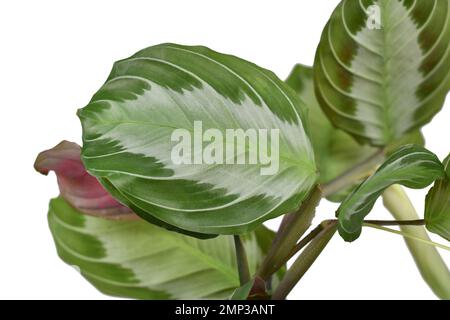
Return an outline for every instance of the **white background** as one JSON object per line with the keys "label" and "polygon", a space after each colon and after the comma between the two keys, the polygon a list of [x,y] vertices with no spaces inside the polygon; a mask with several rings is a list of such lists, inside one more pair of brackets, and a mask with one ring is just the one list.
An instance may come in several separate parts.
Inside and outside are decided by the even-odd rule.
{"label": "white background", "polygon": [[[34,157],[41,151],[53,146],[63,139],[80,142],[81,130],[75,111],[84,106],[106,78],[114,61],[128,56],[140,49],[163,42],[173,42],[192,45],[201,44],[222,52],[234,54],[272,70],[283,80],[297,61],[311,65],[322,29],[338,0],[297,1],[210,1],[71,1],[16,1],[1,1],[0,8],[0,86],[1,122],[0,126],[1,156],[0,286],[0,298],[12,298],[103,299],[108,298],[97,291],[74,270],[61,262],[57,257],[46,219],[48,200],[58,194],[54,176],[43,177],[33,171]],[[434,295],[423,282],[401,238],[378,231],[365,229],[359,241],[348,245],[336,236],[290,297],[297,299],[368,299],[435,299]],[[449,132],[450,107],[448,102],[444,109],[424,131],[428,148],[442,158],[450,151]],[[418,211],[422,214],[425,191],[410,191]],[[337,207],[326,203],[320,207],[318,220],[332,215]],[[379,203],[371,217],[390,218]],[[441,253],[450,265],[450,253],[445,251]]]}

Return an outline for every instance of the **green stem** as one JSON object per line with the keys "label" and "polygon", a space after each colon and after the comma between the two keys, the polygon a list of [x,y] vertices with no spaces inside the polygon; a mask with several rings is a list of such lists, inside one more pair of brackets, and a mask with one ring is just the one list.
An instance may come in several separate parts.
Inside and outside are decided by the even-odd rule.
{"label": "green stem", "polygon": [[319,235],[326,225],[332,221],[334,220],[326,220],[328,221],[324,221],[315,228],[306,236],[299,241],[289,255],[284,263],[286,263],[299,252],[311,242],[315,237]]}
{"label": "green stem", "polygon": [[381,149],[354,167],[328,183],[321,187],[317,186],[312,191],[309,196],[302,204],[298,211],[284,216],[271,247],[265,259],[257,273],[262,279],[266,279],[283,265],[288,257],[289,257],[297,242],[311,225],[313,219],[315,215],[315,209],[318,205],[322,197],[326,197],[354,184],[358,180],[368,175],[369,172],[384,159],[385,153],[385,149]]}
{"label": "green stem", "polygon": [[437,247],[445,250],[450,251],[450,247],[431,241],[424,239],[418,237],[407,233],[405,232],[395,230],[379,225],[369,223],[365,222],[364,224],[363,222],[363,226],[372,228],[384,231],[398,235],[402,236],[405,238],[407,238],[418,241],[427,245]]}
{"label": "green stem", "polygon": [[[436,248],[433,247],[411,238],[404,239],[408,247],[423,278],[437,296],[443,299],[450,299],[450,273],[448,268]],[[397,220],[419,219],[418,215],[405,192],[401,187],[396,185],[389,188],[383,193],[383,202],[385,206]],[[406,233],[415,237],[431,241],[424,227],[412,226],[401,226],[401,230]]]}
{"label": "green stem", "polygon": [[331,181],[327,183],[322,186],[323,192],[323,196],[327,197],[351,186],[357,181],[364,178],[369,175],[374,168],[382,162],[385,157],[385,149],[380,149],[369,157],[361,162]]}
{"label": "green stem", "polygon": [[425,220],[421,219],[417,220],[397,220],[393,221],[375,220],[366,220],[364,221],[367,225],[368,224],[383,226],[421,226],[425,225]]}
{"label": "green stem", "polygon": [[286,273],[283,279],[280,283],[272,296],[272,300],[284,300],[291,291],[313,264],[329,242],[337,230],[337,225],[336,221],[328,221],[324,224],[322,229],[313,240],[309,243]]}
{"label": "green stem", "polygon": [[234,235],[234,239],[236,255],[240,284],[242,286],[250,281],[251,278],[249,268],[248,261],[244,246],[241,237],[238,235]]}
{"label": "green stem", "polygon": [[297,242],[308,229],[311,225],[313,219],[315,215],[315,210],[322,197],[322,193],[320,187],[316,186],[309,195],[307,199],[305,199],[297,212],[287,215],[280,227],[278,232],[266,257],[257,273],[260,278],[266,280],[275,272],[282,267],[286,260],[290,255]]}

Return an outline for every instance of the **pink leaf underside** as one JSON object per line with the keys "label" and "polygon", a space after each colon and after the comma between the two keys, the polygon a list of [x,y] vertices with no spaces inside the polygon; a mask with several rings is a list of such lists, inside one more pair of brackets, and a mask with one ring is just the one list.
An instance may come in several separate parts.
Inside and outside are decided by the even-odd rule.
{"label": "pink leaf underside", "polygon": [[89,215],[118,220],[130,220],[139,218],[129,208],[121,204],[110,195],[98,181],[95,177],[91,176],[85,169],[81,160],[81,148],[75,143],[64,141],[51,149],[40,153],[37,158],[34,166],[36,170],[42,174],[46,175],[53,170],[56,174],[61,196],[73,206],[80,211]]}

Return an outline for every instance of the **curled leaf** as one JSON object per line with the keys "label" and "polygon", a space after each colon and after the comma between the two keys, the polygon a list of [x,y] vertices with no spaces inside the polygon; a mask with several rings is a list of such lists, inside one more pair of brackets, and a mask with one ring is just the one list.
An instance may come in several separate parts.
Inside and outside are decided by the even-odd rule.
{"label": "curled leaf", "polygon": [[339,233],[345,240],[350,242],[356,240],[360,235],[364,218],[369,214],[375,203],[385,189],[394,184],[400,184],[410,188],[417,189],[425,188],[438,178],[444,175],[444,167],[435,154],[421,147],[414,145],[408,145],[401,148],[391,155],[378,170],[355,189],[342,203],[337,211],[339,222]]}
{"label": "curled leaf", "polygon": [[138,218],[131,210],[120,203],[111,196],[98,181],[95,177],[91,176],[85,169],[81,160],[81,148],[75,143],[64,141],[51,149],[40,153],[37,158],[34,165],[35,169],[42,174],[46,175],[53,170],[56,174],[61,196],[75,208],[86,214],[113,219],[136,219]]}

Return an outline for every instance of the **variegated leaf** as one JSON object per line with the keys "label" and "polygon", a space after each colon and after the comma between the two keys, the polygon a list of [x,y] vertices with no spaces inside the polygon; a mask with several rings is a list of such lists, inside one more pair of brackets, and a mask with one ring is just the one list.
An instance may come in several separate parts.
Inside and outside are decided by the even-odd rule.
{"label": "variegated leaf", "polygon": [[378,170],[355,189],[342,203],[337,211],[339,222],[339,233],[345,240],[350,242],[356,240],[360,235],[364,219],[371,211],[376,201],[386,188],[394,184],[400,184],[409,188],[418,189],[424,188],[440,177],[445,175],[444,167],[437,157],[429,151],[421,147],[413,145],[407,145],[392,154]]}
{"label": "variegated leaf", "polygon": [[[308,119],[312,144],[314,150],[317,166],[319,170],[319,182],[325,184],[343,174],[355,166],[364,161],[377,152],[377,148],[372,147],[359,144],[346,132],[335,127],[326,116],[320,107],[315,95],[313,76],[313,68],[298,64],[293,69],[286,81],[298,94],[301,99],[305,102],[308,108]],[[393,142],[386,148],[385,153],[389,155],[403,145],[412,144],[423,146],[425,143],[424,138],[419,129]],[[355,181],[354,185],[346,189],[340,191],[327,197],[329,201],[342,202],[345,198],[355,187],[361,183],[363,176],[359,181]]]}
{"label": "variegated leaf", "polygon": [[[68,264],[76,267],[86,279],[102,292],[110,295],[141,299],[223,299],[231,297],[234,290],[240,286],[236,263],[233,236],[222,236],[208,240],[201,240],[162,229],[142,220],[132,221],[114,221],[101,218],[83,215],[60,197],[51,201],[48,218],[50,227],[59,256]],[[243,237],[251,272],[255,272],[275,234],[262,226]],[[277,285],[279,279],[277,274],[274,278],[273,286]]]}
{"label": "variegated leaf", "polygon": [[335,10],[324,30],[317,53],[314,67],[317,97],[325,113],[336,126],[346,131],[362,142],[378,146],[384,146],[429,122],[442,107],[447,93],[450,88],[450,0],[343,0]]}
{"label": "variegated leaf", "polygon": [[[108,79],[87,106],[78,112],[83,126],[83,160],[89,172],[98,177],[111,192],[145,219],[150,221],[157,219],[184,230],[208,234],[227,234],[242,233],[252,229],[268,219],[295,210],[317,180],[313,153],[303,122],[302,103],[295,93],[272,73],[246,61],[202,47],[190,47],[171,44],[163,44],[142,50],[130,58],[116,62]],[[217,129],[225,138],[226,130],[279,130],[279,166],[274,175],[261,174],[264,166],[259,160],[256,164],[206,164],[197,150],[186,154],[195,164],[175,164],[170,155],[174,146],[171,137],[175,129],[185,129],[195,137],[195,124],[200,120],[202,130]],[[231,163],[237,163],[237,158],[244,155],[246,160],[259,155],[242,140],[237,146],[239,153],[222,155]],[[257,151],[269,154],[277,149],[272,145],[263,143]]]}

